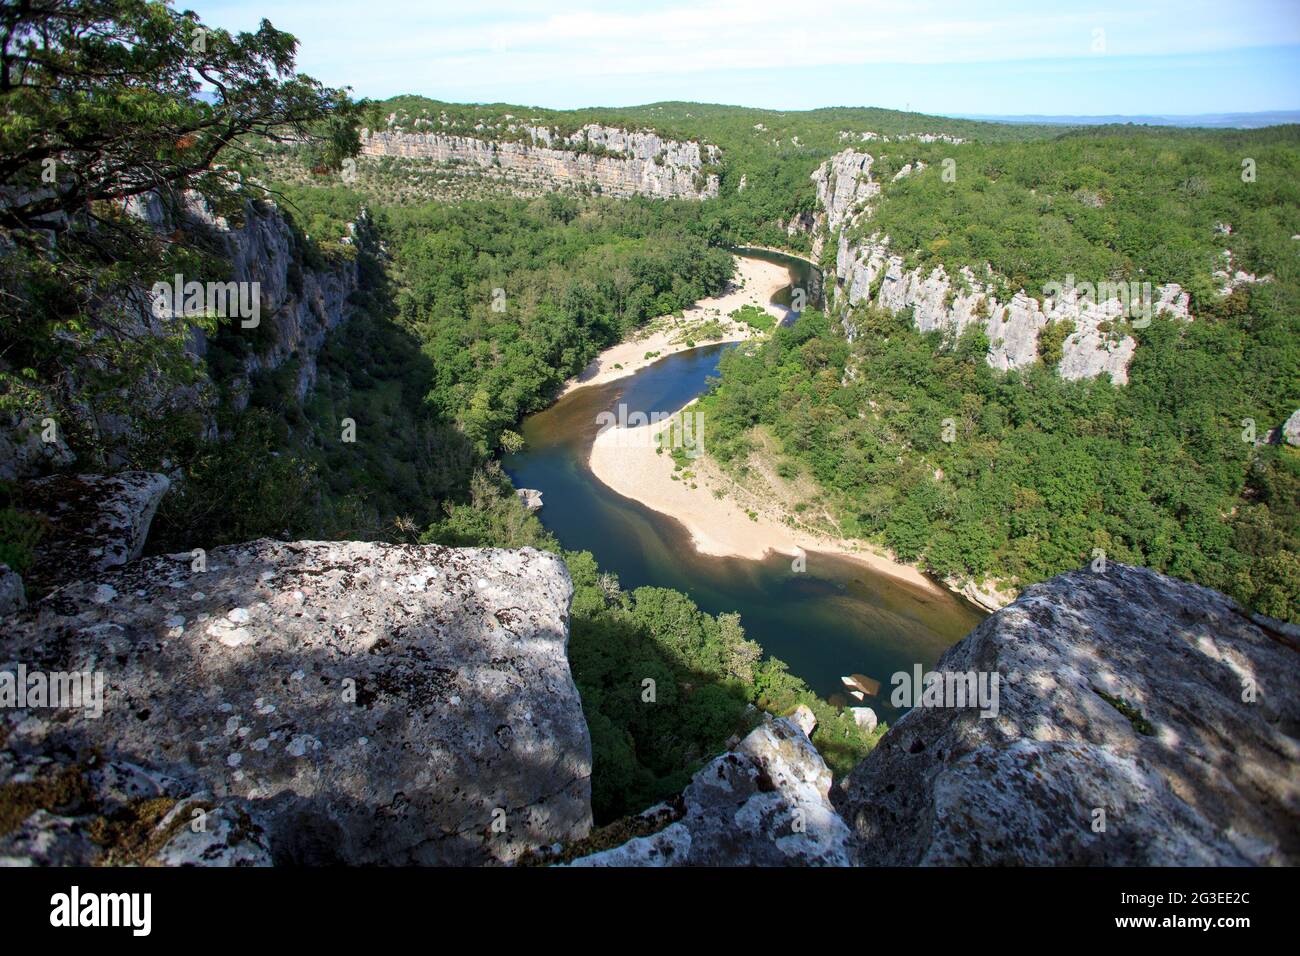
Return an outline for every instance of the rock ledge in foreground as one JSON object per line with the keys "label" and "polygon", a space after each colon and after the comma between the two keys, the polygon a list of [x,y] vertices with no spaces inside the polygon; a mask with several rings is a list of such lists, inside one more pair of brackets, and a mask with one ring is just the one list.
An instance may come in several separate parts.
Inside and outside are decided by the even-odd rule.
{"label": "rock ledge in foreground", "polygon": [[92,752],[113,765],[137,765],[182,782],[171,792],[210,794],[213,801],[247,807],[275,863],[456,864],[511,862],[529,848],[582,838],[590,828],[590,740],[565,653],[571,582],[559,557],[530,549],[502,550],[263,540],[209,551],[206,573],[193,573],[188,554],[145,559],[113,572],[90,574],[8,620],[0,667],[50,671],[99,670],[107,676],[103,716],[94,720],[79,711],[32,709],[0,713],[0,787],[22,781],[22,774],[51,754]]}
{"label": "rock ledge in foreground", "polygon": [[[1296,864],[1300,854],[1300,654],[1283,633],[1258,625],[1224,595],[1140,568],[1111,564],[1104,574],[1083,569],[1028,588],[1015,603],[990,617],[940,659],[938,671],[982,671],[1001,674],[999,715],[983,720],[976,709],[917,708],[897,722],[833,797],[854,832],[854,861],[864,865],[1215,865]],[[1105,831],[1094,830],[1103,810]]]}

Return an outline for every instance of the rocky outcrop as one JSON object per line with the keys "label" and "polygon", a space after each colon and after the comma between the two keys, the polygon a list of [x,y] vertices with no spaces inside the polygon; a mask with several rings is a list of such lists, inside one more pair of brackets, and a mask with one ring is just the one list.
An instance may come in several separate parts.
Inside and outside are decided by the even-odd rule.
{"label": "rocky outcrop", "polygon": [[704,199],[718,196],[719,180],[717,174],[705,172],[705,163],[716,163],[720,157],[716,146],[667,140],[650,131],[631,131],[591,124],[566,138],[545,127],[522,127],[527,139],[501,139],[402,129],[362,130],[362,155],[373,157],[400,157],[464,167],[479,173],[500,177],[520,186],[542,190],[587,186],[609,196]]}
{"label": "rocky outcrop", "polygon": [[881,192],[880,186],[872,177],[870,172],[874,159],[870,154],[846,150],[819,166],[811,177],[816,187],[817,199],[825,217],[818,225],[828,233],[837,233],[856,218],[867,210],[867,203]]}
{"label": "rocky outcrop", "polygon": [[716,758],[696,774],[682,795],[684,811],[680,819],[653,835],[635,838],[620,846],[573,861],[575,866],[848,866],[848,829],[827,798],[833,777],[803,728],[812,729],[811,712],[804,710],[789,718],[770,720],[747,735],[734,750]]}
{"label": "rocky outcrop", "polygon": [[862,865],[1203,865],[1296,864],[1300,853],[1300,649],[1281,628],[1253,619],[1218,592],[1166,578],[1152,571],[1111,563],[1103,574],[1084,569],[1028,588],[1014,604],[990,617],[939,661],[939,673],[976,672],[1001,678],[996,716],[982,717],[975,707],[920,707],[903,716],[835,793],[836,806],[853,828],[854,859]]}
{"label": "rocky outcrop", "polygon": [[1300,446],[1300,409],[1297,409],[1287,420],[1282,427],[1282,438],[1286,444],[1294,446]]}
{"label": "rocky outcrop", "polygon": [[43,516],[47,528],[34,549],[33,566],[27,575],[27,583],[42,592],[67,583],[100,575],[140,558],[157,507],[170,486],[169,478],[159,474],[135,471],[110,476],[90,475],[61,475],[29,482],[22,489],[22,509]]}
{"label": "rocky outcrop", "polygon": [[[82,574],[26,608],[13,599],[0,634],[0,864],[487,864],[550,859],[590,831],[590,741],[565,651],[571,585],[562,561],[546,552],[269,540],[212,550],[200,570],[189,553],[132,561],[160,492],[156,475],[76,478],[87,525],[114,531],[117,547],[86,533],[52,549]],[[1294,865],[1300,851],[1300,635],[1294,627],[1249,614],[1216,592],[1113,562],[1103,573],[1081,570],[1032,587],[944,655],[935,671],[997,688],[973,706],[941,696],[906,713],[839,788],[809,738],[816,721],[809,707],[764,723],[698,772],[678,799],[644,813],[631,830],[645,835],[574,861],[575,866],[758,865]],[[70,512],[53,525],[59,535],[76,533]],[[0,566],[0,592],[9,597],[14,576]],[[870,708],[852,709],[860,724],[875,722]]]}
{"label": "rocky outcrop", "polygon": [[[989,341],[987,360],[990,366],[1003,371],[1027,367],[1040,359],[1039,333],[1050,324],[1068,321],[1074,328],[1064,339],[1057,373],[1070,380],[1108,375],[1115,384],[1127,384],[1127,371],[1137,340],[1123,332],[1124,320],[1140,322],[1161,314],[1184,320],[1190,319],[1188,294],[1175,283],[1137,290],[1138,310],[1123,295],[1134,291],[1091,286],[1064,275],[1059,286],[1034,297],[1021,289],[1002,301],[995,291],[999,283],[987,268],[982,276],[965,267],[953,277],[941,266],[927,273],[918,268],[907,270],[902,256],[892,252],[888,238],[877,234],[851,239],[870,218],[871,202],[881,191],[871,175],[872,155],[847,149],[821,165],[812,175],[822,209],[814,234],[814,250],[819,255],[822,242],[836,236],[835,282],[828,299],[852,306],[868,301],[896,313],[910,308],[919,331],[946,331],[958,336],[970,326],[981,327]],[[850,318],[843,319],[846,333],[851,340],[857,331]]]}
{"label": "rocky outcrop", "polygon": [[[194,193],[167,200],[155,193],[136,197],[127,204],[127,211],[165,233],[184,232],[199,245],[219,251],[229,265],[228,274],[181,276],[182,284],[193,281],[243,284],[247,299],[258,301],[256,323],[243,328],[243,319],[232,323],[232,334],[247,337],[227,384],[234,409],[241,412],[247,404],[250,381],[255,375],[296,362],[295,394],[300,401],[316,383],[317,357],[328,334],[351,314],[349,300],[360,284],[355,250],[372,250],[378,246],[368,215],[363,212],[339,247],[343,251],[312,267],[305,260],[302,242],[275,205],[247,202],[237,223],[216,214]],[[205,437],[215,437],[217,395],[206,374],[199,373],[193,382],[147,379],[103,406],[85,399],[74,374],[62,387],[63,408],[77,419],[75,428],[56,413],[50,396],[45,397],[48,411],[28,416],[0,416],[0,478],[19,480],[71,467],[77,463],[63,436],[79,430],[110,449],[138,437],[143,420],[160,418],[172,411],[199,412]],[[167,310],[155,314],[152,289],[143,289],[126,301],[106,305],[106,319],[123,338],[165,337],[175,330]],[[200,329],[192,329],[184,348],[195,363],[208,355],[210,345]],[[102,465],[120,467],[124,460],[110,451]],[[156,282],[174,287],[177,276],[159,274]]]}
{"label": "rocky outcrop", "polygon": [[[0,658],[31,673],[85,673],[103,676],[102,714],[32,707],[0,709],[0,789],[28,794],[38,766],[55,755],[90,754],[114,767],[144,767],[146,778],[176,783],[141,785],[173,809],[182,799],[210,803],[208,834],[225,832],[241,850],[209,861],[213,841],[150,815],[147,843],[163,862],[461,864],[510,862],[534,847],[581,839],[590,828],[590,742],[565,652],[571,583],[561,559],[542,552],[266,540],[211,550],[200,572],[187,554],[144,559],[104,573],[87,564],[80,579],[5,621]],[[68,798],[43,801],[2,837],[0,857],[88,863],[104,848],[83,838],[94,820],[107,814],[100,787],[85,786]],[[78,766],[55,774],[82,780],[94,767]]]}
{"label": "rocky outcrop", "polygon": [[525,509],[531,512],[539,511],[543,506],[543,493],[536,489],[521,488],[516,490],[516,495]]}
{"label": "rocky outcrop", "polygon": [[[320,268],[306,266],[301,241],[275,205],[247,202],[237,223],[216,214],[197,196],[189,193],[179,211],[168,211],[156,195],[136,204],[136,213],[162,230],[178,225],[193,232],[204,232],[223,249],[230,266],[230,280],[239,283],[257,283],[260,306],[257,326],[239,330],[251,343],[231,384],[236,411],[246,407],[248,381],[258,373],[277,369],[291,360],[298,362],[294,393],[300,402],[316,382],[317,357],[327,334],[349,315],[349,298],[360,284],[356,255],[334,255]],[[342,246],[365,250],[377,247],[369,214],[363,209],[358,219],[349,225],[347,237],[319,237],[344,240]],[[195,339],[194,353],[205,355],[207,346],[201,336]]]}

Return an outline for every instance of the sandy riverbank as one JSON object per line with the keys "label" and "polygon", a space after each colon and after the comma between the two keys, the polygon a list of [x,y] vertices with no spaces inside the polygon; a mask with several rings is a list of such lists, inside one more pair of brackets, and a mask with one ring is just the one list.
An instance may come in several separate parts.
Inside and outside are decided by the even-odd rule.
{"label": "sandy riverbank", "polygon": [[[769,500],[739,487],[705,456],[696,459],[674,479],[674,461],[669,453],[658,454],[651,435],[669,426],[665,424],[628,430],[612,427],[596,436],[588,463],[596,478],[618,493],[656,511],[674,517],[686,527],[697,550],[703,554],[761,559],[770,551],[795,556],[811,551],[834,554],[862,563],[876,571],[928,591],[944,590],[912,565],[899,563],[876,551],[869,543],[829,537],[804,528],[790,526],[782,509]],[[707,421],[703,439],[707,447]]]}
{"label": "sandy riverbank", "polygon": [[[737,272],[723,294],[701,300],[684,312],[682,318],[662,317],[649,323],[643,335],[605,350],[581,373],[567,382],[560,393],[560,397],[584,386],[600,384],[630,375],[667,355],[686,350],[691,329],[711,320],[717,320],[726,328],[722,337],[696,340],[696,346],[747,340],[757,334],[749,327],[731,322],[728,318],[731,312],[747,304],[760,306],[778,319],[784,318],[786,310],[770,304],[771,296],[790,283],[789,271],[783,266],[751,257],[737,256]],[[646,353],[659,353],[647,360]]]}
{"label": "sandy riverbank", "polygon": [[[807,528],[790,526],[778,489],[761,480],[752,488],[741,488],[705,456],[691,463],[691,480],[673,480],[674,462],[669,453],[657,454],[653,435],[668,424],[631,429],[610,428],[596,436],[588,462],[595,477],[614,491],[681,522],[691,534],[695,548],[703,554],[761,559],[771,551],[795,557],[810,550],[844,557],[920,589],[943,592],[943,588],[913,566],[892,560],[869,543],[830,537]],[[720,319],[727,328],[723,338],[695,342],[699,345],[746,340],[756,335],[750,328],[727,322],[729,313],[746,304],[758,305],[780,319],[786,311],[769,303],[773,295],[791,281],[786,267],[751,257],[737,255],[737,274],[724,294],[699,301],[679,319],[667,317],[652,322],[645,335],[605,350],[578,376],[566,383],[561,396],[584,386],[604,383],[631,375],[667,355],[686,350],[689,329],[711,319]],[[647,360],[646,352],[661,353]]]}

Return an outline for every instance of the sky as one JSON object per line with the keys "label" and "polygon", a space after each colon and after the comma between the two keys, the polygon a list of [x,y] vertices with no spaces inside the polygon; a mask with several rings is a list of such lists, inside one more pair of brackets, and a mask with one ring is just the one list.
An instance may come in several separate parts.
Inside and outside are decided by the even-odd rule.
{"label": "sky", "polygon": [[298,69],[329,85],[351,87],[355,96],[382,98],[407,92],[455,102],[500,102],[556,108],[635,105],[668,99],[784,109],[807,109],[828,106],[873,106],[939,114],[1170,115],[1300,109],[1300,0],[1110,0],[1099,4],[1063,0],[781,0],[554,0],[526,3],[509,0],[177,0],[178,9],[194,9],[207,24],[233,30],[254,29],[263,17],[300,39]]}

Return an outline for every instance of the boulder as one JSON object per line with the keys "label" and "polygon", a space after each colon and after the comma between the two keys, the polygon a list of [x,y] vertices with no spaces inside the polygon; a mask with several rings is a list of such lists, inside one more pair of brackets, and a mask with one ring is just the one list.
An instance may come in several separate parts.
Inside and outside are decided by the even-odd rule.
{"label": "boulder", "polygon": [[1282,437],[1286,444],[1294,446],[1300,446],[1300,409],[1297,409],[1286,421],[1282,428]]}
{"label": "boulder", "polygon": [[829,802],[832,774],[797,722],[790,717],[767,721],[748,735],[735,750],[719,756],[698,772],[682,795],[684,812],[680,819],[653,835],[635,838],[622,845],[575,861],[576,866],[848,866],[848,829]]}
{"label": "boulder", "polygon": [[869,707],[849,707],[849,712],[858,726],[864,729],[869,733],[874,731],[878,724],[878,719],[873,709]]}
{"label": "boulder", "polygon": [[543,506],[542,494],[541,490],[522,488],[517,490],[516,494],[523,505],[528,511],[533,512],[540,510]]}
{"label": "boulder", "polygon": [[836,806],[853,829],[854,859],[863,865],[1214,865],[1293,864],[1300,860],[1300,776],[1300,652],[1283,630],[1260,624],[1222,594],[1143,569],[1112,563],[1103,574],[1084,569],[1027,588],[1015,603],[991,616],[941,658],[937,671],[982,673],[1000,678],[996,715],[983,719],[977,707],[919,707],[902,717],[835,793]]}
{"label": "boulder", "polygon": [[[189,554],[149,558],[106,573],[83,567],[84,577],[6,621],[0,661],[22,662],[29,671],[101,672],[105,677],[102,716],[34,709],[0,712],[0,756],[14,769],[40,755],[95,752],[109,762],[138,765],[179,781],[173,794],[210,793],[215,801],[237,801],[213,821],[243,833],[240,812],[247,812],[264,834],[261,842],[275,863],[460,864],[511,862],[531,848],[583,838],[590,827],[591,743],[566,656],[568,603],[573,589],[563,562],[550,553],[368,543],[260,542],[210,550],[205,572],[193,573]],[[192,833],[168,850],[168,861],[206,857],[214,848]],[[258,859],[251,846],[233,862]]]}
{"label": "boulder", "polygon": [[60,475],[28,482],[22,489],[22,509],[44,514],[49,525],[34,549],[34,561],[25,581],[38,594],[63,584],[95,576],[139,558],[159,503],[171,484],[165,475],[130,470],[114,475]]}

